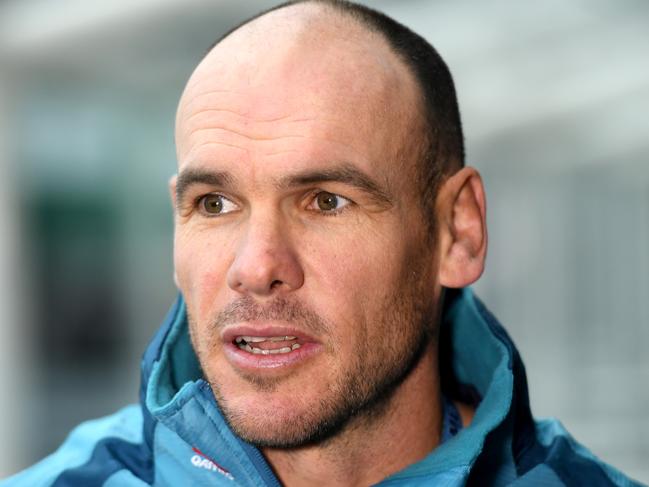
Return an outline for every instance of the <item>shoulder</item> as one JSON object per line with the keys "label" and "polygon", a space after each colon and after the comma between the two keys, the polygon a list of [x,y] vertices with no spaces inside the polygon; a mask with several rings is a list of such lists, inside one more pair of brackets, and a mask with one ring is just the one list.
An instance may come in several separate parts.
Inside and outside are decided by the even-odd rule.
{"label": "shoulder", "polygon": [[73,430],[58,450],[33,466],[11,477],[0,483],[1,487],[20,486],[81,485],[96,485],[117,476],[121,478],[132,477],[131,485],[147,485],[141,474],[146,478],[146,467],[150,462],[142,436],[142,413],[139,405],[130,405],[109,416],[82,423]]}
{"label": "shoulder", "polygon": [[529,449],[522,454],[525,459],[519,459],[526,463],[536,464],[522,476],[516,485],[538,485],[544,481],[548,485],[558,485],[575,486],[579,485],[633,487],[642,485],[627,477],[621,472],[597,458],[593,453],[574,439],[563,426],[560,422],[553,418],[535,420],[535,427],[538,447]]}

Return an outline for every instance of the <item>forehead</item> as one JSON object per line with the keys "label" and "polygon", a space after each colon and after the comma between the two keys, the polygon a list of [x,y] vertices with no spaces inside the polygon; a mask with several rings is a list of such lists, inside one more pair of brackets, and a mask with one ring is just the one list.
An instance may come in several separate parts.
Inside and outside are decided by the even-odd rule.
{"label": "forehead", "polygon": [[[370,160],[389,155],[394,159],[402,156],[412,144],[413,132],[419,133],[422,118],[420,112],[419,91],[410,72],[381,36],[336,13],[324,11],[322,6],[305,4],[279,10],[266,15],[228,36],[206,57],[193,74],[182,96],[178,111],[176,133],[179,164],[184,165],[197,146],[206,146],[209,126],[243,131],[242,137],[255,141],[270,140],[269,144],[284,137],[334,143]],[[241,144],[253,146],[245,140]]]}

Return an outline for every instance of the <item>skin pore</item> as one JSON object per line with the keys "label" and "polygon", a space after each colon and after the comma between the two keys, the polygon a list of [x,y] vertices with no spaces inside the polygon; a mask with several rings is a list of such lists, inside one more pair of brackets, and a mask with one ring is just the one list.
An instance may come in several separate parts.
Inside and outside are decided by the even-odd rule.
{"label": "skin pore", "polygon": [[[436,235],[429,237],[417,188],[413,187],[423,128],[418,89],[410,73],[380,37],[322,5],[304,4],[273,11],[234,32],[213,49],[193,73],[181,98],[176,125],[178,177],[171,180],[171,191],[176,209],[175,262],[177,283],[186,301],[193,344],[202,368],[229,423],[237,434],[259,445],[284,485],[368,485],[426,456],[440,442],[441,414],[436,332],[443,286],[461,287],[475,281],[483,270],[486,241],[483,186],[475,169],[466,168],[447,178],[438,195]],[[243,350],[246,344],[259,350],[286,347],[290,352],[256,355]],[[272,36],[273,50],[266,49]]]}

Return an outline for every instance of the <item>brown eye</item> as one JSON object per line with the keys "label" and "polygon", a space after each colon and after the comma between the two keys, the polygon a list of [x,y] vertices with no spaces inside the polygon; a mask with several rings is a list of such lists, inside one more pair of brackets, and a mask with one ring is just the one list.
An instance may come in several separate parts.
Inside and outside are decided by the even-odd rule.
{"label": "brown eye", "polygon": [[338,199],[337,195],[330,193],[326,192],[322,192],[317,195],[316,200],[317,206],[319,210],[324,211],[331,211],[336,209],[338,204]]}
{"label": "brown eye", "polygon": [[236,208],[234,204],[229,200],[223,196],[219,194],[207,194],[201,199],[200,204],[205,213],[212,215],[218,215],[228,213],[232,211]]}

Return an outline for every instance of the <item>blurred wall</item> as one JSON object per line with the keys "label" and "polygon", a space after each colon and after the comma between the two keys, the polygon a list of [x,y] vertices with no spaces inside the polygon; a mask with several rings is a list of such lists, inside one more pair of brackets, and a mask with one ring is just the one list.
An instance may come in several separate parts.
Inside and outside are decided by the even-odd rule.
{"label": "blurred wall", "polygon": [[0,401],[0,417],[10,419],[9,421],[0,421],[0,436],[5,444],[0,446],[0,474],[11,471],[22,459],[19,451],[8,447],[8,441],[19,436],[21,423],[25,420],[20,411],[20,405],[24,399],[21,395],[21,382],[26,379],[15,373],[15,366],[26,358],[25,353],[26,341],[19,318],[20,296],[20,288],[18,259],[18,241],[16,229],[16,220],[17,212],[12,173],[13,167],[9,166],[6,128],[9,123],[5,117],[7,113],[6,100],[6,86],[4,78],[0,73],[0,320],[3,324],[0,328],[0,389],[7,400]]}
{"label": "blurred wall", "polygon": [[[2,431],[0,475],[11,473],[53,450],[75,423],[110,412],[137,397],[139,356],[176,294],[172,280],[172,221],[166,186],[175,168],[173,129],[175,105],[188,76],[214,38],[238,21],[269,5],[261,1],[151,0],[94,3],[70,0],[49,4],[33,0],[0,3],[0,304],[4,325],[0,330],[0,387],[10,400],[0,404]],[[467,140],[468,162],[481,170],[487,187],[490,248],[487,270],[476,289],[513,335],[527,364],[534,414],[559,416],[575,436],[605,459],[639,479],[649,482],[649,386],[649,137],[645,118],[649,108],[649,65],[647,61],[649,3],[629,0],[521,2],[506,0],[490,2],[369,1],[428,38],[446,59],[456,80]]]}

